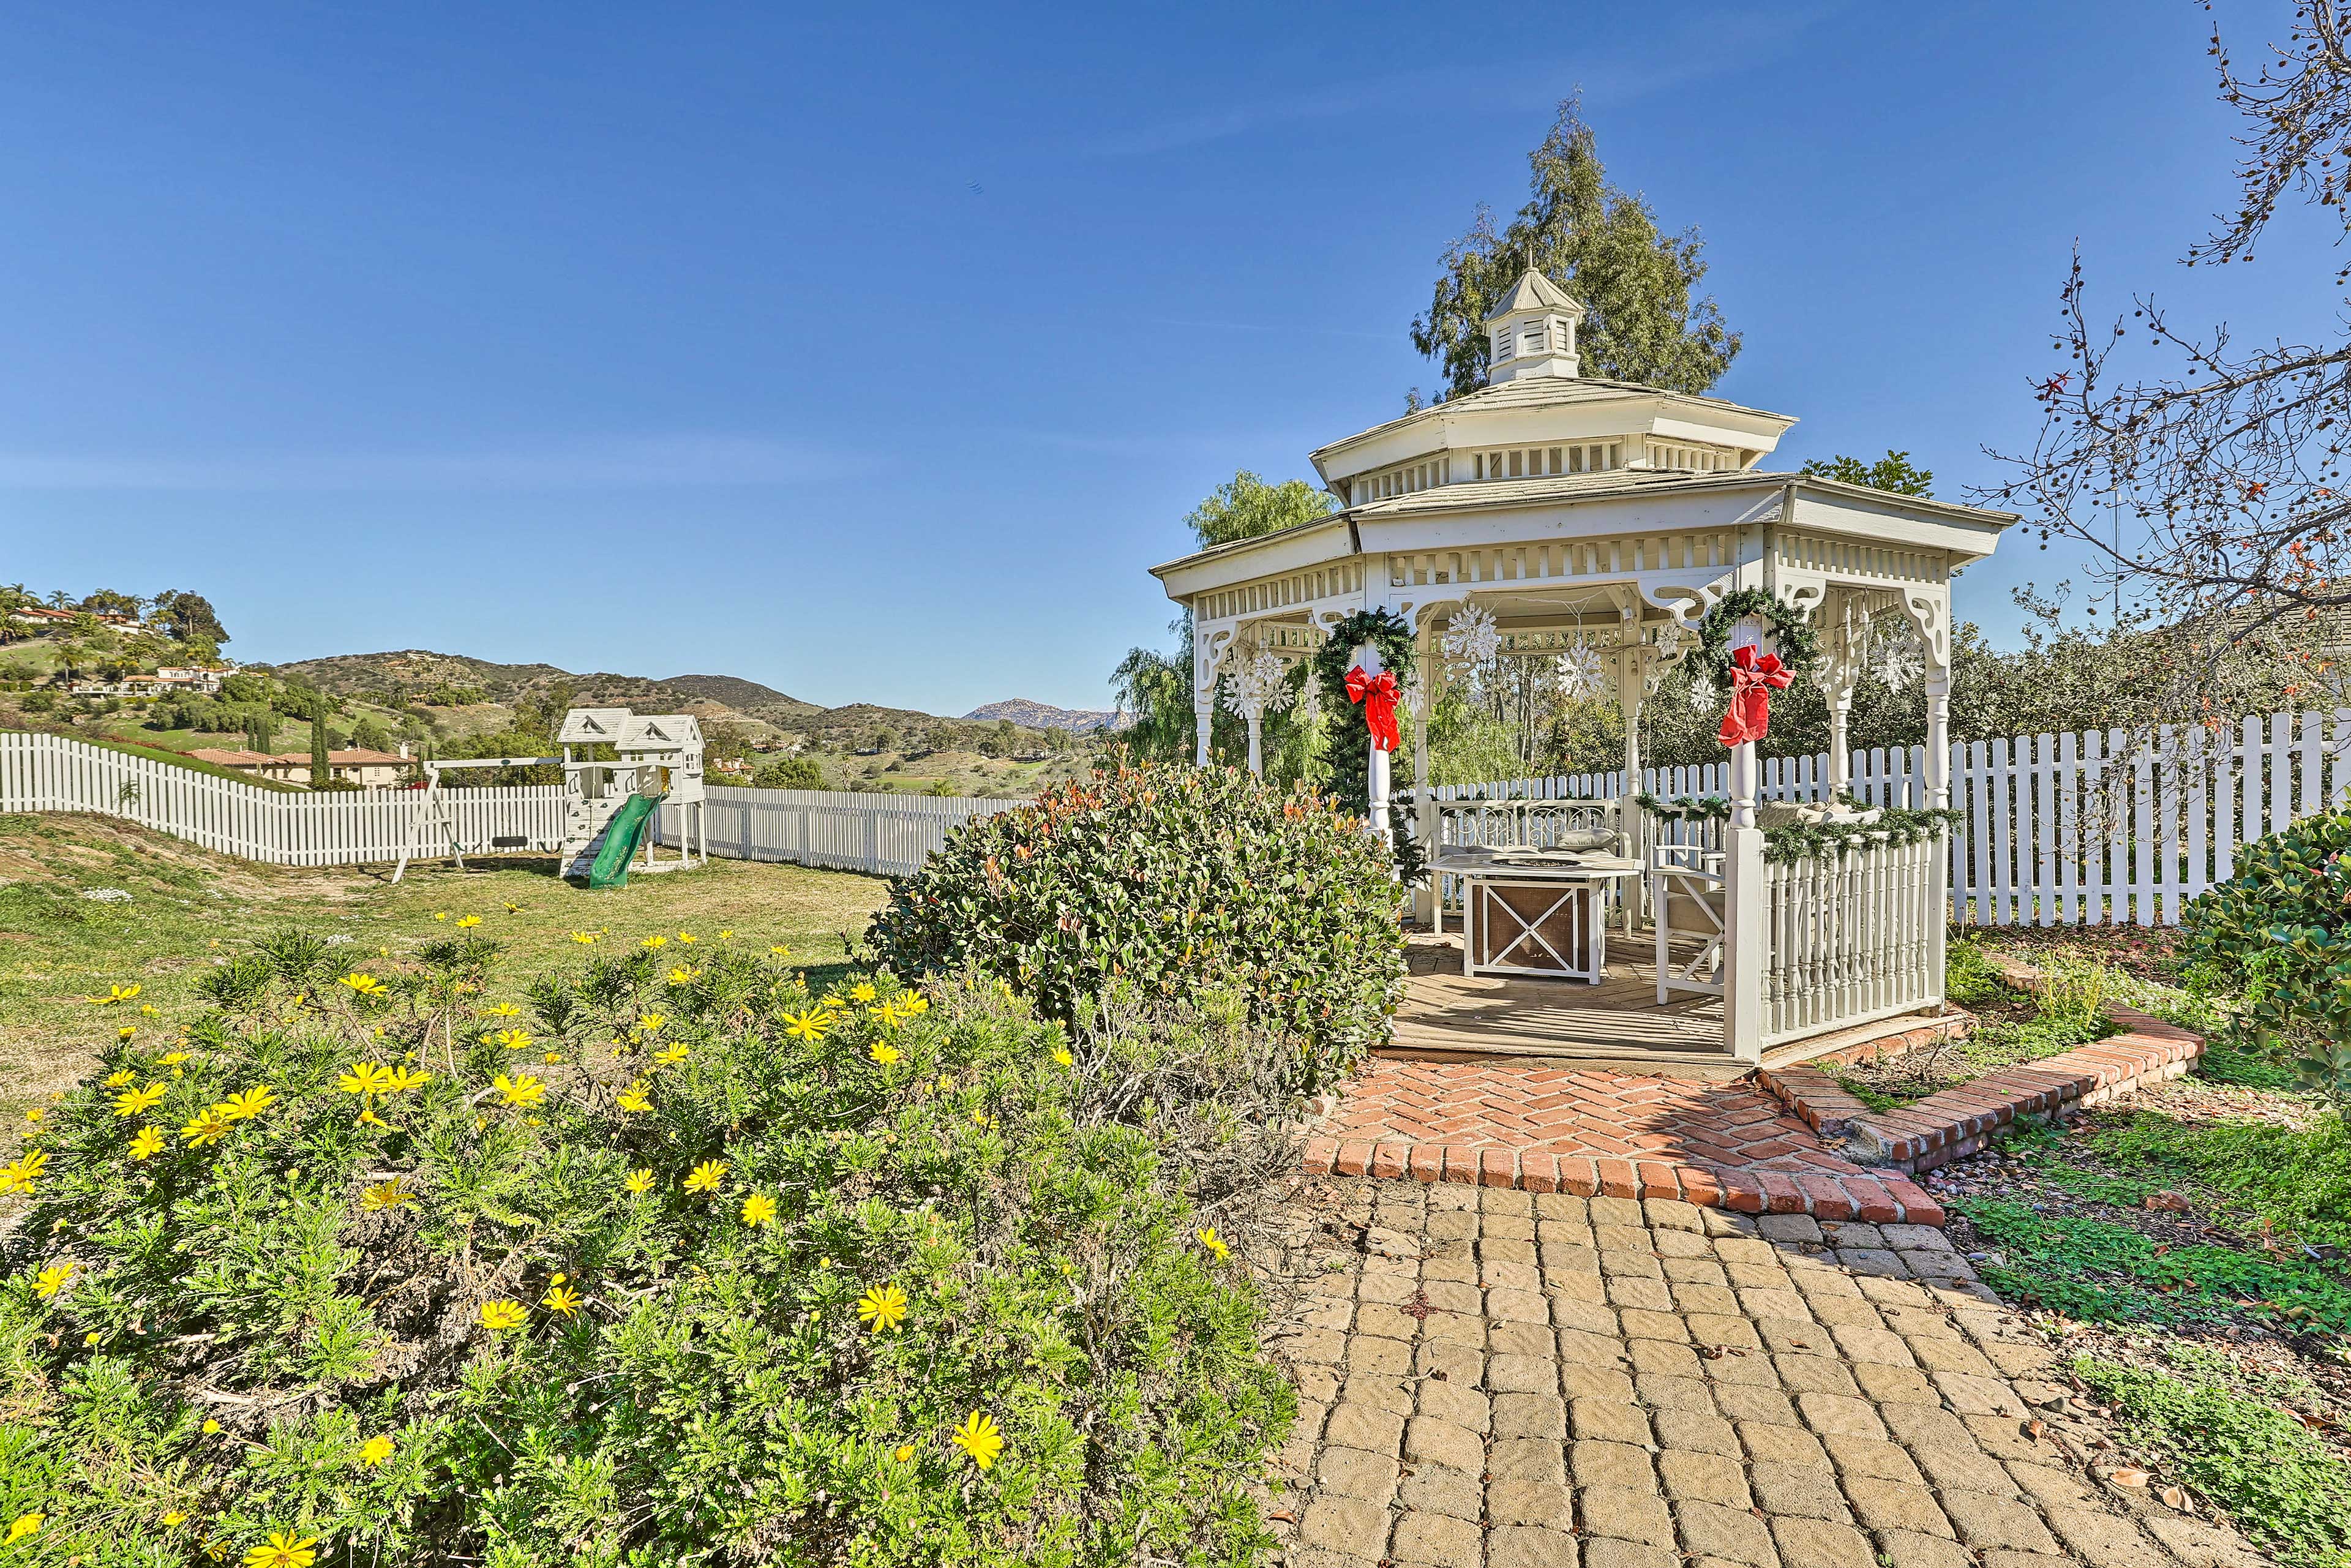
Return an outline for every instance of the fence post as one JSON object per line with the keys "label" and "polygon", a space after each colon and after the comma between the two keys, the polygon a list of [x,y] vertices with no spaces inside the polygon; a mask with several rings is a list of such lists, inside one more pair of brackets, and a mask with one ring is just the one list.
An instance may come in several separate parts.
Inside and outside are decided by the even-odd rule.
{"label": "fence post", "polygon": [[1757,765],[1752,741],[1732,747],[1730,772],[1731,820],[1725,836],[1725,924],[1722,972],[1724,989],[1724,1045],[1735,1061],[1757,1061],[1761,1054],[1767,909],[1762,832],[1756,822]]}

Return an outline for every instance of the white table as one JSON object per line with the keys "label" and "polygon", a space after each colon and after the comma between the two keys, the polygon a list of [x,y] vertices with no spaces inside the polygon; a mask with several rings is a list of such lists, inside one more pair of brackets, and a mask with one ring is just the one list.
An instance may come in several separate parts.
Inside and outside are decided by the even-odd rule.
{"label": "white table", "polygon": [[1434,872],[1460,878],[1464,888],[1464,974],[1571,978],[1598,984],[1605,970],[1605,894],[1612,884],[1643,874],[1639,861],[1594,852],[1503,852],[1469,849],[1442,852],[1434,863]]}

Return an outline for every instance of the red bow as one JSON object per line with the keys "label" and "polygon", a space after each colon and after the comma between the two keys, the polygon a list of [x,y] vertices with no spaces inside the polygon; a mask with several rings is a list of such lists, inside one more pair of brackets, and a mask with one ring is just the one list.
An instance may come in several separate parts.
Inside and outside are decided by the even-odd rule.
{"label": "red bow", "polygon": [[1719,727],[1719,741],[1727,747],[1764,738],[1768,731],[1771,692],[1790,686],[1793,678],[1775,654],[1761,654],[1751,646],[1743,645],[1732,650],[1731,689],[1729,703]]}
{"label": "red bow", "polygon": [[1351,666],[1345,677],[1345,689],[1352,702],[1362,704],[1374,748],[1393,752],[1400,747],[1400,735],[1395,713],[1400,689],[1392,671],[1384,671],[1375,677],[1367,675],[1362,665]]}

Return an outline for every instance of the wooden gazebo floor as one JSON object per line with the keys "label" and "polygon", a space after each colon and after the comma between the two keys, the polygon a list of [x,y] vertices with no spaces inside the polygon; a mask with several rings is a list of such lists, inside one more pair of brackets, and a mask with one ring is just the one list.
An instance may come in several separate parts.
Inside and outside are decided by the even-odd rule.
{"label": "wooden gazebo floor", "polygon": [[1459,935],[1412,936],[1408,950],[1411,979],[1392,1043],[1381,1054],[1405,1057],[1533,1056],[1572,1064],[1683,1076],[1734,1078],[1747,1071],[1723,1053],[1721,1004],[1714,997],[1683,996],[1660,1008],[1656,1001],[1654,948],[1646,932],[1631,938],[1611,932],[1606,977],[1597,986],[1577,981],[1463,976]]}

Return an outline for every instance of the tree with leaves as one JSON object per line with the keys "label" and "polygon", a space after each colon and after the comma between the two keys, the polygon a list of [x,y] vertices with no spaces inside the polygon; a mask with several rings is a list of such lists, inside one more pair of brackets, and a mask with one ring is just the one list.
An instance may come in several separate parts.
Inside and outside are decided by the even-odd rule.
{"label": "tree with leaves", "polygon": [[175,639],[183,643],[204,642],[217,648],[232,641],[207,598],[193,591],[167,589],[154,597],[152,612]]}
{"label": "tree with leaves", "polygon": [[1802,465],[1801,473],[1913,497],[1931,497],[1932,470],[1918,469],[1910,463],[1907,451],[1888,450],[1885,456],[1871,464],[1842,453],[1828,460],[1810,459]]}
{"label": "tree with leaves", "polygon": [[[1489,208],[1480,204],[1469,231],[1445,249],[1430,308],[1410,327],[1415,349],[1439,362],[1449,396],[1463,396],[1486,384],[1490,349],[1483,320],[1522,273],[1532,268],[1567,290],[1587,311],[1577,338],[1583,374],[1698,394],[1719,382],[1740,349],[1740,336],[1728,329],[1712,298],[1694,297],[1707,268],[1698,229],[1665,234],[1646,198],[1610,184],[1575,97],[1561,101],[1550,133],[1530,155],[1530,198],[1512,223],[1497,234]],[[1417,388],[1406,402],[1417,407]]]}
{"label": "tree with leaves", "polygon": [[1337,508],[1336,497],[1297,478],[1270,486],[1253,471],[1238,470],[1232,480],[1217,487],[1185,519],[1203,549],[1273,533],[1325,517]]}

